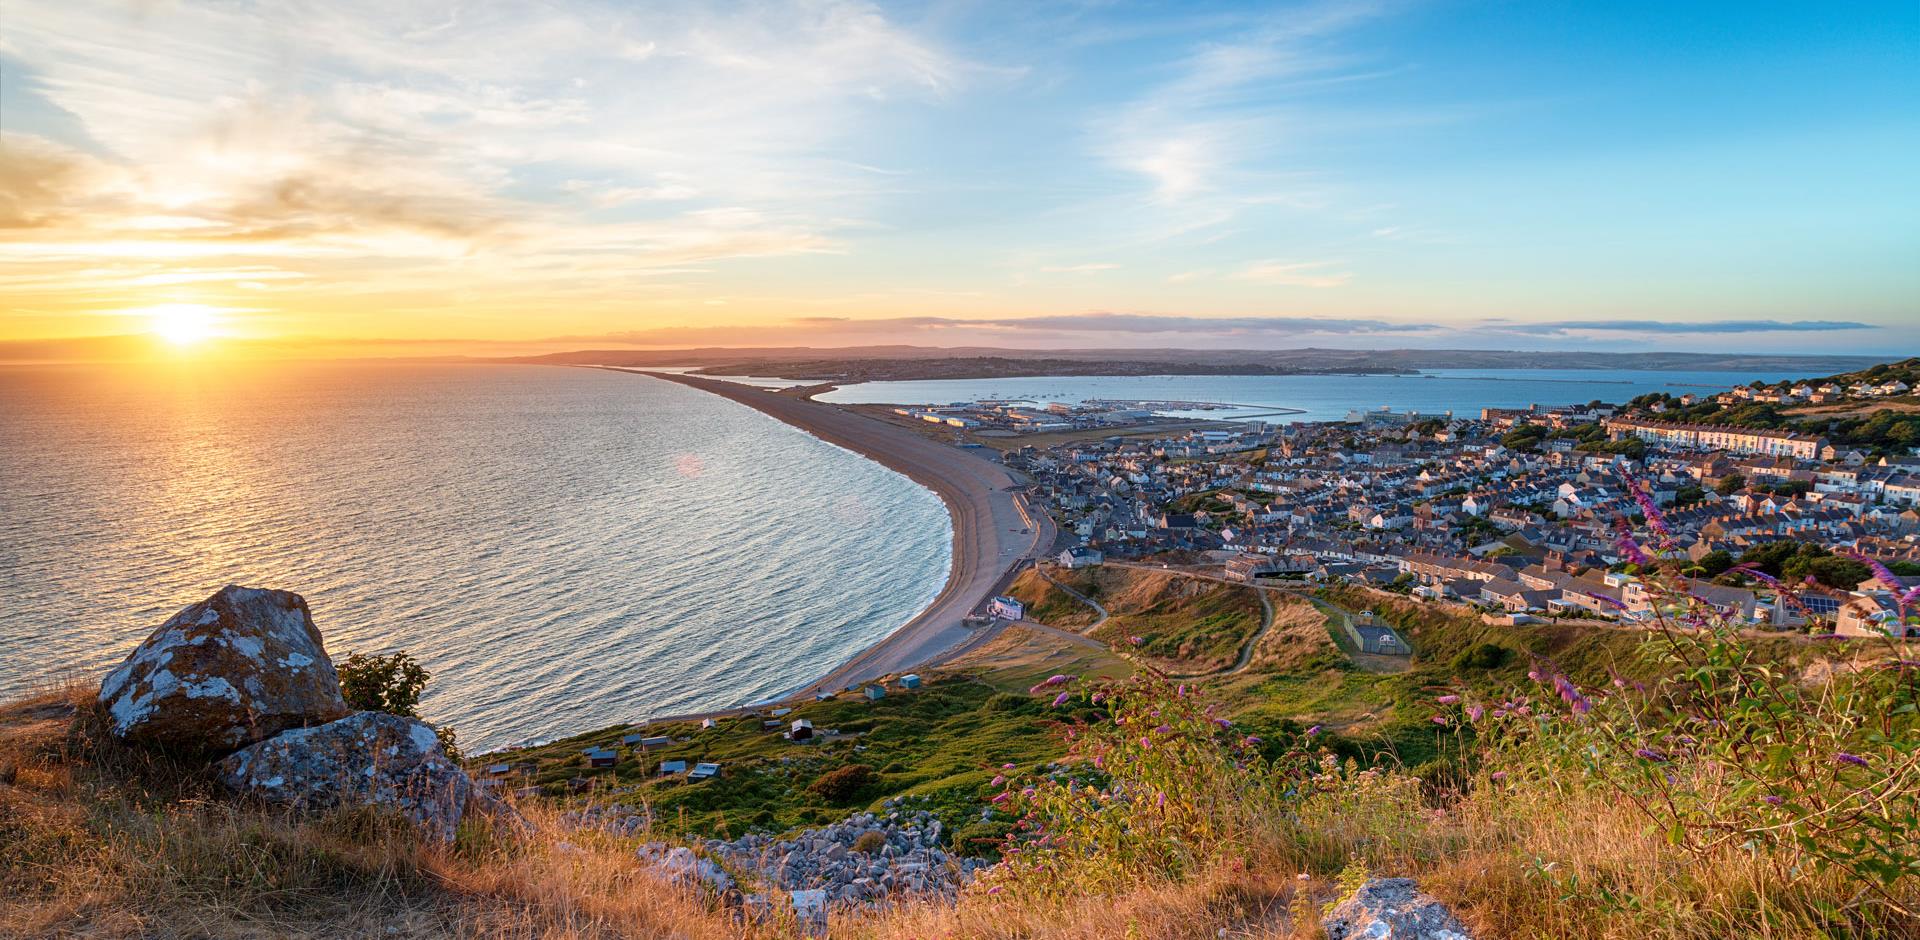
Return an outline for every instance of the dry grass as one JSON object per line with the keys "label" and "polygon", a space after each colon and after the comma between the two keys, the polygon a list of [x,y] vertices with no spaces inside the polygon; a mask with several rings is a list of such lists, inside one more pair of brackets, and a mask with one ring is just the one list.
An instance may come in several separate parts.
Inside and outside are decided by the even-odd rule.
{"label": "dry grass", "polygon": [[1271,672],[1291,672],[1316,659],[1333,647],[1324,614],[1306,600],[1270,591],[1268,595],[1274,610],[1274,619],[1267,633],[1256,642],[1249,668]]}
{"label": "dry grass", "polygon": [[[542,833],[521,840],[470,829],[452,846],[423,845],[406,828],[363,815],[305,821],[226,801],[196,769],[120,747],[102,735],[85,690],[70,690],[0,707],[0,781],[0,838],[0,937],[274,937],[711,938],[792,935],[780,923],[747,928],[693,896],[657,881],[633,856],[634,840],[563,830],[552,815],[529,808]],[[1274,818],[1220,859],[1180,882],[1144,885],[1113,898],[1068,894],[1060,901],[1017,901],[971,892],[956,906],[911,905],[836,923],[834,936],[897,940],[928,937],[1182,940],[1314,937],[1313,916],[1336,892],[1333,875],[1355,862],[1376,874],[1416,876],[1427,890],[1453,905],[1480,937],[1600,940],[1920,936],[1920,922],[1834,918],[1822,909],[1856,896],[1838,877],[1789,878],[1772,858],[1732,849],[1703,861],[1669,845],[1639,817],[1602,793],[1552,781],[1481,787],[1466,797],[1437,798],[1409,779],[1382,772],[1309,802],[1294,819]],[[1290,611],[1288,632],[1305,630],[1307,619]],[[1902,885],[1905,898],[1920,896],[1920,886]]]}

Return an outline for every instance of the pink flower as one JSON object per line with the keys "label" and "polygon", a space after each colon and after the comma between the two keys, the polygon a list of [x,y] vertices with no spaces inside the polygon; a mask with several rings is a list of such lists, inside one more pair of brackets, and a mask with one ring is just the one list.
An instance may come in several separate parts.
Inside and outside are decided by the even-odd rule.
{"label": "pink flower", "polygon": [[1314,725],[1307,729],[1304,733],[1305,736],[1310,737],[1317,736],[1321,731],[1321,725]]}
{"label": "pink flower", "polygon": [[1503,771],[1496,771],[1490,775],[1490,779],[1496,782],[1501,782],[1505,780],[1507,776],[1507,772]]}
{"label": "pink flower", "polygon": [[1057,708],[1066,704],[1071,698],[1071,693],[1063,691],[1057,695],[1053,701],[1052,706]]}
{"label": "pink flower", "polygon": [[1460,697],[1456,694],[1447,694],[1439,697],[1435,700],[1438,704],[1447,705],[1455,704],[1460,701]]}
{"label": "pink flower", "polygon": [[1137,646],[1141,645],[1145,642],[1144,637],[1139,636],[1130,636],[1129,641],[1132,645]]}
{"label": "pink flower", "polygon": [[1473,704],[1466,707],[1466,713],[1470,720],[1477,721],[1481,720],[1484,714],[1484,709],[1479,704]]}
{"label": "pink flower", "polygon": [[990,782],[990,786],[994,786],[996,787],[1004,785],[1007,781],[1008,778],[1004,775],[996,775]]}
{"label": "pink flower", "polygon": [[1449,724],[1448,719],[1444,716],[1435,714],[1431,717],[1431,721],[1436,725],[1445,726]]}

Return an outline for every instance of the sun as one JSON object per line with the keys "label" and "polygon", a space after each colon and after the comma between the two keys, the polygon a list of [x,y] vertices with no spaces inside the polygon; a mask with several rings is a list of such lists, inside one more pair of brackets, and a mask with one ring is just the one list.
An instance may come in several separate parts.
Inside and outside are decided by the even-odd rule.
{"label": "sun", "polygon": [[150,319],[152,332],[175,346],[192,346],[213,337],[216,323],[216,308],[200,304],[186,303],[170,303],[148,307],[144,311]]}

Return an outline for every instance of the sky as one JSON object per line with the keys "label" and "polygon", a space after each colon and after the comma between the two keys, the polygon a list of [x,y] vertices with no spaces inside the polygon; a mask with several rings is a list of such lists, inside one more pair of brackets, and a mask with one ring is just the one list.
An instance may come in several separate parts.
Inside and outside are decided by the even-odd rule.
{"label": "sky", "polygon": [[1586,349],[1920,353],[1920,3],[1350,1],[1266,4],[1018,2],[524,2],[67,1],[10,5],[0,35],[0,348],[91,348],[73,338],[143,335],[341,356],[629,346],[922,343],[926,345]]}

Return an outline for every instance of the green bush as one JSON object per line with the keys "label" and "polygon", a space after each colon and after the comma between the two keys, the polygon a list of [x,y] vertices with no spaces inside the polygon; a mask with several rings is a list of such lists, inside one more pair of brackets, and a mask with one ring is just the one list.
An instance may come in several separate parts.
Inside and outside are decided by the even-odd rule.
{"label": "green bush", "polygon": [[1483,642],[1461,652],[1452,659],[1452,666],[1457,670],[1490,670],[1504,666],[1510,659],[1513,652],[1506,647],[1493,643]]}
{"label": "green bush", "polygon": [[864,790],[875,783],[879,777],[873,767],[863,764],[849,764],[823,774],[808,787],[809,791],[832,803],[844,803],[852,801]]}

